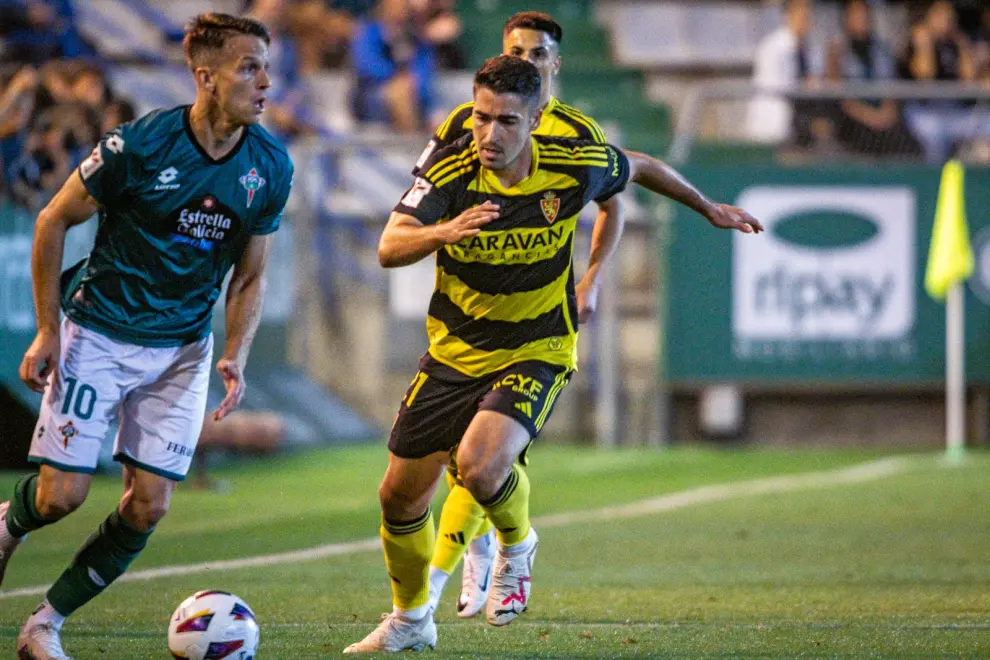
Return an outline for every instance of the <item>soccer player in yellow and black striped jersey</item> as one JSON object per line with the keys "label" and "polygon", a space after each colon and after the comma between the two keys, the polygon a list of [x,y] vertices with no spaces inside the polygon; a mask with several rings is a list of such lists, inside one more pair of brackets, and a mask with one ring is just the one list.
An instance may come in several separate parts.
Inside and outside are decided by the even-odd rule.
{"label": "soccer player in yellow and black striped jersey", "polygon": [[[503,28],[503,54],[518,57],[534,64],[541,74],[540,122],[533,134],[587,140],[602,143],[606,142],[606,136],[596,121],[575,108],[559,101],[552,93],[553,85],[561,67],[560,47],[563,37],[562,27],[548,14],[535,11],[518,12],[507,20]],[[435,132],[413,170],[413,174],[418,176],[422,166],[432,154],[471,132],[473,119],[473,100],[454,109]]]}
{"label": "soccer player in yellow and black striped jersey", "polygon": [[[491,521],[485,517],[483,509],[463,486],[458,486],[452,469],[447,478],[450,491],[444,502],[438,524],[437,540],[430,568],[430,585],[431,599],[436,606],[450,576],[463,556],[464,560],[461,592],[457,600],[457,614],[463,618],[474,617],[485,604],[495,555],[495,537]],[[540,122],[533,134],[606,143],[605,135],[595,120],[560,102],[550,93],[561,66],[560,46],[563,38],[563,29],[550,15],[535,11],[524,11],[511,16],[503,27],[503,54],[521,58],[535,65],[541,74]],[[420,174],[420,167],[433,154],[472,131],[474,100],[457,107],[436,131],[413,171],[414,176]],[[601,222],[608,222],[610,218],[602,217]]]}
{"label": "soccer player in yellow and black striped jersey", "polygon": [[[436,645],[437,634],[428,589],[428,568],[436,537],[429,502],[453,454],[459,482],[478,500],[497,530],[498,547],[486,613],[488,624],[505,626],[528,607],[537,537],[529,522],[529,479],[518,461],[550,415],[555,400],[576,367],[577,326],[595,310],[599,278],[621,235],[621,212],[617,195],[630,181],[693,208],[715,226],[753,233],[762,230],[761,224],[740,209],[711,202],[672,169],[650,156],[590,142],[531,135],[539,121],[540,75],[532,63],[504,55],[490,60],[475,74],[473,132],[432,156],[392,213],[379,243],[379,260],[384,267],[405,266],[436,253],[437,281],[426,323],[431,344],[403,400],[389,440],[389,464],[379,491],[383,514],[381,532],[395,608],[373,632],[344,652],[398,651]],[[619,222],[595,223],[588,271],[575,286],[572,268],[573,239],[578,212],[591,199],[610,207]]]}

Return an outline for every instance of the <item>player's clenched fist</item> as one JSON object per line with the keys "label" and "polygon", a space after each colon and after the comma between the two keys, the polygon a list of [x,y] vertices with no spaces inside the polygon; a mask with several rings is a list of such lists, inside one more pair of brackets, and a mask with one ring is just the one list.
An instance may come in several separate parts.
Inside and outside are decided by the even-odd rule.
{"label": "player's clenched fist", "polygon": [[21,380],[33,390],[39,392],[44,390],[49,376],[58,363],[60,351],[60,337],[58,331],[40,330],[25,354],[20,367],[19,373]]}
{"label": "player's clenched fist", "polygon": [[480,232],[480,228],[496,219],[499,215],[499,206],[489,200],[479,205],[468,209],[448,222],[440,223],[435,226],[435,236],[445,244],[455,244],[466,238],[474,236]]}

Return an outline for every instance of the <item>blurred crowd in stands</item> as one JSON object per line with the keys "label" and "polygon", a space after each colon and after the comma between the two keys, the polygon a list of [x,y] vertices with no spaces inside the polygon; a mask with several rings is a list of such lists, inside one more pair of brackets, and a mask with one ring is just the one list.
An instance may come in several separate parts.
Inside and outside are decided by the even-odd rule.
{"label": "blurred crowd in stands", "polygon": [[[978,2],[961,13],[950,0],[936,0],[914,5],[909,35],[903,44],[885,43],[875,26],[872,4],[866,0],[848,0],[843,3],[842,31],[825,43],[816,43],[812,36],[814,15],[812,0],[784,0],[781,26],[760,42],[754,60],[754,83],[767,90],[799,85],[813,90],[824,83],[905,81],[958,83],[973,90],[990,90],[990,5]],[[829,152],[839,148],[859,154],[923,158],[936,163],[961,154],[972,160],[990,162],[990,102],[974,100],[910,100],[850,99],[833,102],[814,100],[788,101],[767,93],[751,102],[747,122],[750,136],[770,143],[791,139],[796,146],[815,152]]]}
{"label": "blurred crowd in stands", "polygon": [[93,146],[100,134],[120,123],[134,118],[134,108],[130,101],[114,93],[94,47],[77,32],[71,4],[66,0],[50,0],[22,3],[11,0],[0,0],[0,143],[0,196],[8,196],[29,209],[38,209]]}
{"label": "blurred crowd in stands", "polygon": [[[463,29],[453,0],[248,0],[242,10],[268,23],[276,38],[270,51],[275,93],[269,112],[269,124],[284,139],[319,131],[301,81],[325,68],[350,69],[354,80],[349,104],[357,122],[383,123],[404,134],[431,129],[448,110],[435,103],[434,80],[439,70],[464,68],[466,59],[457,45]],[[111,85],[106,59],[79,30],[71,0],[0,0],[0,195],[34,210],[43,204],[104,131],[135,116],[134,104]],[[812,0],[781,0],[781,26],[762,40],[754,56],[754,81],[767,91],[790,85],[816,86],[826,82],[911,80],[920,81],[954,81],[990,89],[990,6],[976,1],[961,13],[950,0],[920,0],[905,43],[886,43],[876,31],[871,1],[844,0],[842,30],[825,44],[812,38],[814,15]],[[790,144],[813,154],[839,151],[940,161],[960,151],[971,159],[990,163],[990,104],[976,101],[851,99],[840,101],[790,101],[768,92],[751,100],[746,132],[755,140]],[[181,29],[163,30],[173,40],[181,38]]]}
{"label": "blurred crowd in stands", "polygon": [[[284,140],[318,130],[308,111],[300,80],[323,69],[351,66],[355,77],[351,105],[357,121],[384,122],[407,134],[430,128],[444,108],[434,108],[433,83],[437,69],[464,67],[464,58],[457,44],[462,29],[452,0],[256,0],[247,4],[243,10],[267,23],[274,34],[270,62],[275,92],[267,119]],[[79,32],[71,0],[0,0],[0,195],[30,209],[39,210],[106,130],[135,117],[134,104],[111,85],[107,62],[98,49]],[[172,38],[181,38],[181,30],[172,30]]]}

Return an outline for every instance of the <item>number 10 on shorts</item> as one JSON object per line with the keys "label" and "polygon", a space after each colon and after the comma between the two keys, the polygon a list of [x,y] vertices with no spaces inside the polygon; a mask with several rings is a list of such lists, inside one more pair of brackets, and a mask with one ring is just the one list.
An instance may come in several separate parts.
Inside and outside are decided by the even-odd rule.
{"label": "number 10 on shorts", "polygon": [[77,389],[77,378],[65,378],[66,390],[62,407],[61,414],[66,415],[70,414],[70,409],[75,416],[81,420],[89,420],[92,416],[97,399],[97,394],[94,388],[86,383],[79,384]]}

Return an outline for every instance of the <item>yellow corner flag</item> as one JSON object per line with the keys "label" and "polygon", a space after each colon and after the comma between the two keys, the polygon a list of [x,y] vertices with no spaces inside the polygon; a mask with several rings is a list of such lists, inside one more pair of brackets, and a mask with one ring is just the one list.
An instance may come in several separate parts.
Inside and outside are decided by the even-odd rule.
{"label": "yellow corner flag", "polygon": [[925,278],[925,290],[935,300],[943,300],[953,285],[968,278],[974,271],[974,256],[971,248],[965,212],[963,167],[959,161],[953,160],[945,164],[942,174]]}

